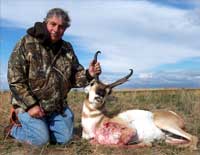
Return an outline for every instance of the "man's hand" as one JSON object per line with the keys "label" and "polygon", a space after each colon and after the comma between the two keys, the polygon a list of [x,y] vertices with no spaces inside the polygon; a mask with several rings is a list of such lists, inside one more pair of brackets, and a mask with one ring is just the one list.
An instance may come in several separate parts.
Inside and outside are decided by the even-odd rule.
{"label": "man's hand", "polygon": [[32,117],[36,118],[40,118],[44,116],[45,116],[45,114],[43,110],[39,105],[36,105],[34,106],[28,110],[29,115]]}
{"label": "man's hand", "polygon": [[93,77],[96,75],[100,75],[101,73],[101,68],[100,63],[93,60],[90,64],[89,67],[88,71],[89,71],[90,76]]}

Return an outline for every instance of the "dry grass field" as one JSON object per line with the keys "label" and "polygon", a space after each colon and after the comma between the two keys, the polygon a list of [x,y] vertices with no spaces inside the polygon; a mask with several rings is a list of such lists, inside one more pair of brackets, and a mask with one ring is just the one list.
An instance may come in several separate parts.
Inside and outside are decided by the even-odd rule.
{"label": "dry grass field", "polygon": [[[51,145],[49,144],[41,148],[37,148],[30,146],[26,144],[22,144],[12,139],[3,140],[3,127],[8,124],[8,120],[10,105],[10,92],[1,92],[0,95],[0,155],[43,155],[108,155],[116,154],[121,155],[200,155],[200,145],[198,145],[198,151],[191,151],[187,149],[173,147],[165,144],[161,142],[155,142],[152,148],[129,149],[113,148],[107,147],[105,146],[91,145],[86,141],[81,139],[81,127],[80,123],[81,119],[81,115],[82,103],[86,95],[82,92],[76,91],[72,91],[69,95],[68,99],[70,107],[72,108],[75,114],[75,135],[69,144],[63,146],[57,145]],[[186,130],[200,138],[200,89],[162,89],[158,90],[137,90],[115,91],[113,93],[108,99],[106,106],[110,114],[113,115],[121,111],[128,109],[144,109],[148,110],[163,109],[173,110],[179,114],[183,117],[186,123]]]}

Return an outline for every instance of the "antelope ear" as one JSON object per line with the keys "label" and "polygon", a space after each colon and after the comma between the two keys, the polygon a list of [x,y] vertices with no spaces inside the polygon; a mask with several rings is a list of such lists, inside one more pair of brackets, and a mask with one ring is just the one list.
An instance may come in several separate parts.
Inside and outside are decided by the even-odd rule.
{"label": "antelope ear", "polygon": [[112,89],[108,87],[107,89],[106,87],[106,92],[109,96],[112,92]]}
{"label": "antelope ear", "polygon": [[90,89],[90,85],[89,85],[85,87],[84,90],[86,94],[88,94]]}

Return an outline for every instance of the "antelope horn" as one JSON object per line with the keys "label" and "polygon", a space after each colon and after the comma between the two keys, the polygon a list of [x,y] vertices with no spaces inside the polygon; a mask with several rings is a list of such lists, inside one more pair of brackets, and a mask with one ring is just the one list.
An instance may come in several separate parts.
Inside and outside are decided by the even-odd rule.
{"label": "antelope horn", "polygon": [[94,61],[97,62],[97,57],[99,53],[102,53],[99,51],[97,51],[94,56]]}
{"label": "antelope horn", "polygon": [[[99,53],[102,53],[99,51],[97,51],[94,56],[94,60],[93,60],[95,64],[97,61],[97,57]],[[94,77],[96,81],[99,81],[99,76],[98,75],[94,75],[96,76]]]}
{"label": "antelope horn", "polygon": [[124,77],[108,85],[111,89],[112,88],[124,83],[124,82],[128,81],[129,77],[133,74],[133,69],[130,69],[130,73]]}

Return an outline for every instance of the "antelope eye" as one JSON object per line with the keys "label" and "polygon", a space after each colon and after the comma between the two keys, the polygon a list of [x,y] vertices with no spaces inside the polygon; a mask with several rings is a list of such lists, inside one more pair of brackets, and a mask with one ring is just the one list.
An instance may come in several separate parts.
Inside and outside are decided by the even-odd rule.
{"label": "antelope eye", "polygon": [[93,86],[94,84],[94,82],[92,82],[91,81],[90,86]]}

